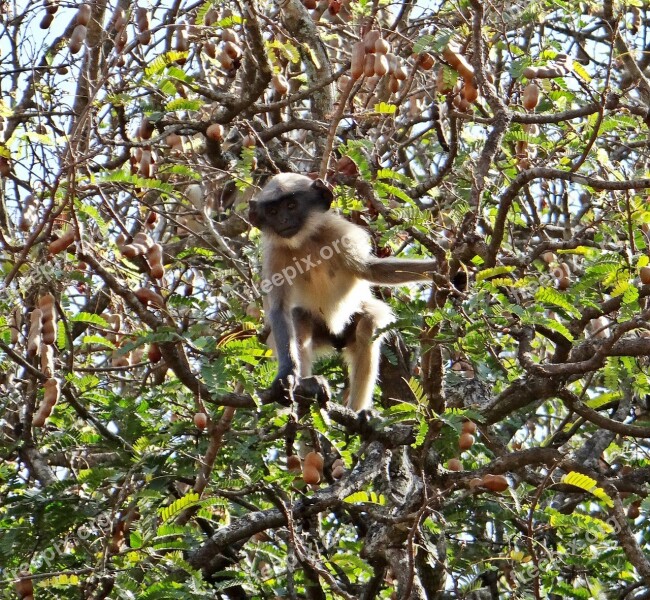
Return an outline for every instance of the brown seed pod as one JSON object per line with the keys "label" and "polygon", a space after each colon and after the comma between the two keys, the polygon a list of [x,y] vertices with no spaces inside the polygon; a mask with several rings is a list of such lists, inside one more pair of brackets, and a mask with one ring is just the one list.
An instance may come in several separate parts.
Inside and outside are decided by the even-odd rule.
{"label": "brown seed pod", "polygon": [[155,243],[151,237],[147,233],[143,232],[137,232],[133,237],[133,243],[142,246],[147,250],[151,249]]}
{"label": "brown seed pod", "polygon": [[87,29],[85,25],[78,24],[80,25],[76,25],[70,37],[69,46],[69,50],[71,54],[75,54],[80,51],[86,38],[87,34]]}
{"label": "brown seed pod", "polygon": [[482,487],[484,481],[480,478],[473,478],[469,481],[469,485],[470,489],[474,490],[479,487]]}
{"label": "brown seed pod", "polygon": [[337,466],[332,468],[332,477],[337,480],[341,479],[345,474],[345,468],[342,466]]}
{"label": "brown seed pod", "polygon": [[271,83],[274,89],[278,94],[283,95],[287,94],[289,87],[288,81],[284,75],[280,73],[277,73],[272,76]]}
{"label": "brown seed pod", "polygon": [[223,50],[217,55],[217,59],[221,65],[224,70],[229,71],[234,67],[234,60]]}
{"label": "brown seed pod", "polygon": [[386,58],[388,65],[388,74],[394,74],[398,67],[400,63],[398,57],[394,54],[390,52],[386,54]]}
{"label": "brown seed pod", "polygon": [[481,485],[492,491],[497,492],[502,492],[509,488],[509,484],[507,478],[502,475],[496,475],[488,474],[483,477]]}
{"label": "brown seed pod", "polygon": [[47,345],[42,343],[40,348],[41,362],[41,371],[45,376],[49,378],[53,377],[54,373],[54,350],[52,345]]}
{"label": "brown seed pod", "polygon": [[387,74],[388,70],[388,62],[384,54],[375,54],[374,59],[374,71],[375,75],[379,76],[383,76]]}
{"label": "brown seed pod", "polygon": [[320,474],[322,474],[324,465],[324,460],[322,454],[318,452],[312,451],[305,456],[303,464],[308,466],[317,469]]}
{"label": "brown seed pod", "polygon": [[131,259],[136,257],[145,254],[147,250],[146,246],[140,244],[130,243],[132,244],[127,244],[121,247],[121,252],[124,257]]}
{"label": "brown seed pod", "polygon": [[232,29],[224,29],[221,35],[222,40],[225,42],[231,42],[239,46],[241,44],[239,35]]}
{"label": "brown seed pod", "polygon": [[383,38],[379,37],[376,41],[374,45],[374,49],[376,53],[385,55],[391,51],[391,47],[389,42]]}
{"label": "brown seed pod", "polygon": [[375,74],[375,59],[374,55],[370,54],[366,54],[364,60],[364,75],[367,77],[373,77]]}
{"label": "brown seed pod", "polygon": [[287,457],[287,471],[294,473],[299,473],[302,471],[302,467],[301,462],[299,456],[295,455],[291,455]]}
{"label": "brown seed pod", "polygon": [[140,126],[138,129],[138,134],[142,140],[147,140],[151,138],[151,135],[154,131],[156,127],[149,119],[150,118],[145,115],[140,122]]}
{"label": "brown seed pod", "polygon": [[182,153],[183,149],[183,142],[181,136],[175,133],[170,133],[172,134],[167,135],[165,139],[166,144],[167,144],[172,152],[177,153]]}
{"label": "brown seed pod", "polygon": [[157,343],[153,343],[149,345],[148,354],[148,359],[153,363],[159,362],[162,358],[162,354],[159,347]]}
{"label": "brown seed pod", "polygon": [[88,3],[84,3],[79,6],[78,11],[76,17],[76,24],[87,26],[89,24],[91,16],[91,7]]}
{"label": "brown seed pod", "polygon": [[29,573],[23,571],[19,573],[19,578],[15,586],[16,592],[23,600],[26,596],[33,595],[33,583],[31,578],[28,579]]}
{"label": "brown seed pod", "polygon": [[61,252],[66,249],[74,243],[76,235],[76,230],[72,228],[66,231],[63,235],[56,240],[50,243],[48,248],[51,255],[55,255]]}
{"label": "brown seed pod", "polygon": [[49,28],[53,21],[54,17],[53,13],[47,12],[42,18],[40,23],[39,26],[41,29],[45,30]]}
{"label": "brown seed pod", "polygon": [[211,58],[215,59],[217,54],[216,53],[216,46],[213,42],[209,41],[203,45],[202,50]]}
{"label": "brown seed pod", "polygon": [[223,50],[232,60],[236,60],[240,58],[242,54],[241,48],[233,42],[227,41],[223,45]]}
{"label": "brown seed pod", "polygon": [[476,87],[474,87],[473,81],[467,81],[461,89],[461,95],[467,102],[472,103],[476,102],[478,98],[478,91]]}
{"label": "brown seed pod", "polygon": [[28,356],[36,356],[40,350],[41,342],[41,332],[43,328],[42,318],[43,320],[43,311],[39,308],[35,308],[30,315],[29,330],[27,334],[27,352]]}
{"label": "brown seed pod", "polygon": [[202,412],[198,412],[194,414],[193,420],[195,425],[199,430],[203,430],[207,428],[208,422],[208,417],[206,413]]}
{"label": "brown seed pod", "polygon": [[54,309],[55,299],[53,295],[48,293],[40,297],[38,303],[40,308],[43,312],[43,321],[52,320],[54,317],[53,311]]}
{"label": "brown seed pod", "polygon": [[522,97],[522,101],[525,108],[530,111],[534,110],[537,106],[539,102],[539,87],[535,83],[531,82],[524,89]]}
{"label": "brown seed pod", "polygon": [[400,81],[393,75],[391,75],[389,79],[388,86],[389,90],[392,94],[396,94],[399,92],[400,88]]}
{"label": "brown seed pod", "polygon": [[628,518],[633,520],[637,519],[640,515],[640,501],[636,501],[631,504],[628,508],[627,512],[627,516]]}
{"label": "brown seed pod", "polygon": [[130,353],[124,354],[118,349],[114,349],[112,353],[111,358],[111,363],[113,367],[118,368],[130,367],[130,361],[129,359]]}
{"label": "brown seed pod", "polygon": [[13,309],[11,316],[10,325],[10,340],[12,344],[16,344],[20,337],[20,332],[22,325],[22,319],[23,315],[21,307],[19,305]]}
{"label": "brown seed pod", "polygon": [[424,70],[428,70],[432,69],[435,63],[435,59],[428,53],[424,52],[424,53],[419,54],[417,60],[417,64]]}
{"label": "brown seed pod", "polygon": [[461,451],[465,451],[472,447],[475,441],[474,435],[466,432],[462,432],[459,438],[459,447]]}
{"label": "brown seed pod", "polygon": [[316,468],[309,466],[308,467],[304,462],[302,468],[303,479],[306,484],[317,485],[321,480],[321,476],[319,472]]}
{"label": "brown seed pod", "polygon": [[123,8],[118,6],[113,14],[111,21],[112,23],[112,28],[117,32],[122,31],[125,27],[127,23],[125,12]]}
{"label": "brown seed pod", "polygon": [[215,7],[211,6],[204,16],[204,24],[209,27],[213,25],[220,20],[219,13]]}
{"label": "brown seed pod", "polygon": [[149,44],[151,40],[150,23],[150,18],[149,11],[143,7],[136,8],[135,19],[138,31],[138,40],[141,44],[145,45]]}
{"label": "brown seed pod", "polygon": [[571,281],[570,277],[565,276],[558,280],[557,284],[559,289],[563,291],[567,290],[570,286],[571,285]]}
{"label": "brown seed pod", "polygon": [[20,217],[19,226],[20,230],[24,232],[30,231],[36,223],[37,211],[36,204],[36,200],[34,196],[30,194],[25,199],[23,209]]}
{"label": "brown seed pod", "polygon": [[316,9],[318,5],[317,0],[303,0],[303,4],[307,10],[312,10]]}
{"label": "brown seed pod", "polygon": [[224,129],[222,125],[218,123],[214,123],[207,127],[206,136],[214,141],[219,142],[223,140]]}
{"label": "brown seed pod", "polygon": [[115,49],[118,54],[123,52],[125,47],[128,42],[128,36],[125,27],[117,32],[114,39]]}
{"label": "brown seed pod", "polygon": [[151,150],[144,149],[140,160],[138,172],[142,177],[147,178],[151,178],[153,174],[153,158]]}
{"label": "brown seed pod", "polygon": [[534,79],[537,77],[538,69],[539,68],[533,67],[527,67],[523,70],[522,75],[528,79]]}
{"label": "brown seed pod", "polygon": [[375,53],[375,45],[378,39],[380,39],[380,31],[376,30],[369,30],[365,35],[363,39],[364,46],[367,53]]}
{"label": "brown seed pod", "polygon": [[351,64],[350,73],[352,78],[356,80],[362,76],[364,72],[365,57],[366,55],[365,46],[363,42],[358,42],[353,45],[351,55]]}
{"label": "brown seed pod", "polygon": [[243,137],[242,142],[242,147],[249,148],[254,148],[256,145],[256,141],[255,137],[251,134],[247,134]]}
{"label": "brown seed pod", "polygon": [[448,45],[443,49],[442,54],[443,59],[453,68],[457,71],[457,68],[460,63],[460,59],[457,48]]}
{"label": "brown seed pod", "polygon": [[134,292],[135,295],[145,306],[149,303],[160,308],[164,308],[165,302],[162,296],[151,290],[147,288],[140,288]]}
{"label": "brown seed pod", "polygon": [[556,261],[557,259],[556,255],[553,252],[549,251],[545,251],[541,256],[542,259],[548,264],[550,264]]}
{"label": "brown seed pod", "polygon": [[477,428],[477,424],[472,421],[467,420],[469,421],[464,421],[462,425],[462,432],[464,433],[468,433],[473,435],[476,434]]}
{"label": "brown seed pod", "polygon": [[9,177],[11,173],[11,163],[9,158],[5,156],[0,156],[0,177]]}
{"label": "brown seed pod", "polygon": [[449,470],[458,472],[463,470],[463,465],[461,461],[457,458],[451,458],[447,463],[447,467]]}
{"label": "brown seed pod", "polygon": [[162,279],[164,276],[164,267],[162,263],[163,252],[163,248],[160,244],[156,243],[147,251],[147,260],[149,260],[151,276],[156,279]]}
{"label": "brown seed pod", "polygon": [[[175,46],[175,50],[179,52],[188,52],[189,48],[188,29],[186,24],[183,24],[178,27],[176,31]],[[177,64],[185,64],[186,60],[185,58],[177,59]]]}
{"label": "brown seed pod", "polygon": [[44,386],[44,392],[43,403],[49,406],[49,407],[53,407],[58,401],[60,397],[60,393],[61,389],[59,380],[55,378],[50,378],[45,381]]}
{"label": "brown seed pod", "polygon": [[649,266],[645,266],[640,269],[639,273],[641,282],[645,285],[650,284],[650,268]]}
{"label": "brown seed pod", "polygon": [[53,345],[56,340],[56,324],[54,320],[50,320],[48,321],[44,321],[42,327],[42,334],[41,332],[42,343],[48,345]]}
{"label": "brown seed pod", "polygon": [[407,71],[403,64],[398,64],[398,65],[394,73],[396,79],[400,81],[403,81],[407,79],[408,75]]}

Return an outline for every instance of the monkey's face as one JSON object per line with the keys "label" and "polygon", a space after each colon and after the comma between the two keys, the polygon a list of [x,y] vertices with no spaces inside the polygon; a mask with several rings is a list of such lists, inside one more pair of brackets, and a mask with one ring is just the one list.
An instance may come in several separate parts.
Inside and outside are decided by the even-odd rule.
{"label": "monkey's face", "polygon": [[290,238],[297,234],[303,227],[309,212],[305,204],[298,201],[295,194],[290,194],[274,201],[261,203],[257,207],[257,214],[259,221],[259,227],[264,230],[270,230],[284,238]]}
{"label": "monkey's face", "polygon": [[282,174],[274,177],[265,187],[260,194],[257,201],[251,203],[249,213],[250,220],[253,225],[267,232],[272,232],[285,239],[292,238],[300,233],[305,233],[314,226],[314,217],[329,210],[333,197],[331,192],[321,180],[314,181],[305,176],[293,174]]}

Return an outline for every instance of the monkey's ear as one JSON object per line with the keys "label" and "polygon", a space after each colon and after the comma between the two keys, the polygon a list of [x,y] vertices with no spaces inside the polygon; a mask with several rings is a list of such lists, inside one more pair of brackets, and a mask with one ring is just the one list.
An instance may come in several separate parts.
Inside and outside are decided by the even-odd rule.
{"label": "monkey's ear", "polygon": [[311,187],[315,192],[320,204],[323,206],[324,210],[329,210],[329,209],[334,198],[332,191],[329,188],[321,179],[317,179],[312,183]]}
{"label": "monkey's ear", "polygon": [[258,211],[258,203],[255,201],[250,201],[249,208],[249,213],[248,215],[250,223],[256,228],[260,228],[261,223],[262,219]]}

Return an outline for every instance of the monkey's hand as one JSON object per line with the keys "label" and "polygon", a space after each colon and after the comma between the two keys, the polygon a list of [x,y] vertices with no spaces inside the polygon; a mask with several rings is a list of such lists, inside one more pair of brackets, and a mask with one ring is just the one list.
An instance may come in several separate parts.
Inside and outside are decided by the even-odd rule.
{"label": "monkey's hand", "polygon": [[278,373],[270,388],[270,393],[269,402],[276,402],[284,406],[291,406],[291,404],[293,393],[299,383],[300,379],[297,373],[293,372],[287,373]]}

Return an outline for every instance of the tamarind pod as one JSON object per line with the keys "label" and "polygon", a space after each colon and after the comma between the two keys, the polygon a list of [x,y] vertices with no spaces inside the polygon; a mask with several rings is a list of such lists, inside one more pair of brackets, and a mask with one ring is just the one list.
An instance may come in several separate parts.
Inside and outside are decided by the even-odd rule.
{"label": "tamarind pod", "polygon": [[363,42],[358,42],[353,45],[351,56],[351,64],[350,73],[353,79],[359,79],[364,72],[364,65],[366,52],[365,47]]}
{"label": "tamarind pod", "polygon": [[367,77],[373,77],[375,74],[375,64],[374,55],[370,54],[366,54],[364,61],[364,75]]}
{"label": "tamarind pod", "polygon": [[54,344],[56,339],[56,325],[54,320],[43,321],[42,331],[41,336],[43,344],[50,345]]}
{"label": "tamarind pod", "polygon": [[240,38],[236,31],[232,29],[224,29],[221,35],[222,41],[227,42],[231,42],[236,45],[240,46]]}
{"label": "tamarind pod", "polygon": [[76,17],[76,23],[81,25],[88,26],[91,16],[91,7],[88,3],[84,3],[79,6],[78,11]]}
{"label": "tamarind pod", "polygon": [[45,381],[44,386],[44,392],[43,403],[51,408],[57,403],[60,397],[60,393],[61,389],[59,380],[55,378],[50,378]]}
{"label": "tamarind pod", "polygon": [[406,69],[403,64],[399,64],[399,59],[398,61],[398,65],[396,69],[394,74],[397,80],[402,81],[406,80],[408,76]]}
{"label": "tamarind pod", "polygon": [[522,98],[522,102],[524,106],[527,110],[534,110],[537,106],[539,102],[539,87],[533,82],[531,82],[524,88]]}
{"label": "tamarind pod", "polygon": [[50,255],[55,255],[61,252],[66,249],[73,244],[76,236],[76,230],[73,228],[67,230],[63,235],[56,240],[50,243],[48,248]]}
{"label": "tamarind pod", "polygon": [[381,34],[379,30],[374,30],[374,29],[367,32],[364,37],[363,40],[365,51],[368,53],[375,53],[375,45]]}
{"label": "tamarind pod", "polygon": [[121,250],[122,255],[127,258],[133,258],[145,254],[147,251],[147,247],[141,244],[132,243],[123,246]]}
{"label": "tamarind pod", "polygon": [[[41,404],[37,412],[33,415],[32,425],[35,427],[43,427],[47,419],[50,415],[52,410],[50,406],[46,404]],[[25,600],[25,598],[22,599]]]}
{"label": "tamarind pod", "polygon": [[375,53],[381,54],[385,55],[390,52],[391,47],[389,42],[383,38],[379,37],[375,42],[374,47]]}
{"label": "tamarind pod", "polygon": [[453,68],[457,71],[457,68],[460,63],[460,58],[457,53],[456,49],[448,45],[444,48],[442,52],[442,56],[447,63]]}
{"label": "tamarind pod", "polygon": [[159,244],[154,244],[149,250],[147,254],[147,258],[149,262],[152,277],[156,279],[161,279],[164,275],[164,267],[162,263],[163,253],[163,247]]}
{"label": "tamarind pod", "polygon": [[522,75],[525,77],[529,79],[533,79],[537,77],[538,75],[538,68],[534,67],[527,67],[523,70]]}
{"label": "tamarind pod", "polygon": [[227,40],[223,45],[223,50],[231,59],[236,60],[240,58],[242,54],[241,48],[236,44]]}
{"label": "tamarind pod", "polygon": [[273,87],[278,94],[283,95],[287,93],[289,89],[289,85],[285,76],[281,73],[277,73],[273,75],[271,82]]}
{"label": "tamarind pod", "polygon": [[154,245],[154,241],[147,233],[143,232],[137,232],[133,237],[133,243],[137,245],[144,246],[148,252]]}
{"label": "tamarind pod", "polygon": [[45,376],[49,378],[53,377],[54,371],[54,351],[53,346],[42,343],[40,348],[41,362],[41,371]]}
{"label": "tamarind pod", "polygon": [[388,71],[388,62],[384,54],[375,54],[374,61],[374,71],[375,75],[380,76],[384,76]]}
{"label": "tamarind pod", "polygon": [[400,83],[398,79],[393,75],[391,75],[389,81],[388,86],[391,93],[395,94],[399,92],[400,87]]}
{"label": "tamarind pod", "polygon": [[146,306],[150,302],[153,306],[164,307],[165,302],[162,296],[151,290],[147,288],[140,288],[134,292],[135,296]]}
{"label": "tamarind pod", "polygon": [[87,29],[85,25],[80,24],[76,25],[70,37],[69,46],[69,50],[71,54],[76,54],[81,50],[82,46],[86,39],[87,33]]}

